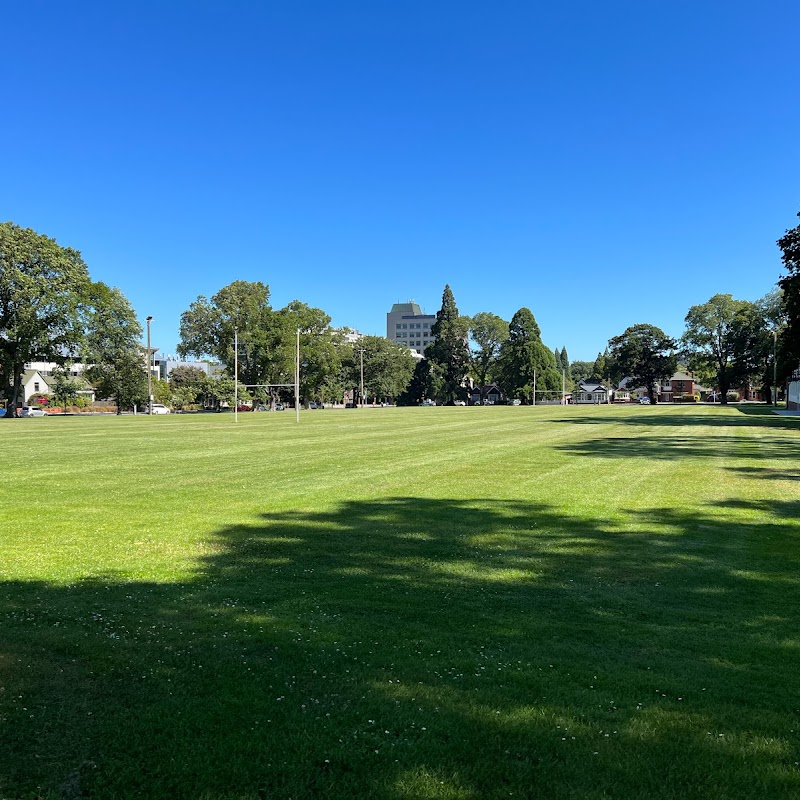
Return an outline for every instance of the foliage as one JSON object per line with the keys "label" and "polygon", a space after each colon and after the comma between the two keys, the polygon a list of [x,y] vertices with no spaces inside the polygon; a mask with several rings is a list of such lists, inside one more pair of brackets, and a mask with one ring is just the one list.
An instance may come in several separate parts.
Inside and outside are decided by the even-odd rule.
{"label": "foliage", "polygon": [[71,375],[69,368],[66,366],[57,366],[54,370],[48,382],[52,392],[52,400],[54,404],[59,405],[66,411],[66,408],[71,405],[76,405],[79,398],[80,398],[79,391],[85,387],[85,382]]}
{"label": "foliage", "polygon": [[149,354],[142,352],[139,342],[142,334],[142,329],[130,304],[119,290],[99,282],[90,285],[88,294],[90,309],[87,335],[84,344],[84,360],[91,365],[86,372],[88,378],[95,386],[99,397],[113,399],[120,414],[123,409],[147,403],[147,377]]}
{"label": "foliage", "polygon": [[572,379],[576,383],[582,380],[590,378],[594,376],[595,364],[597,362],[585,361],[572,361],[568,374]]}
{"label": "foliage", "polygon": [[365,336],[352,345],[341,346],[342,362],[344,369],[344,381],[347,387],[360,387],[361,353],[363,349],[364,383],[366,398],[393,399],[401,395],[408,387],[416,362],[408,347],[379,336]]}
{"label": "foliage", "polygon": [[716,294],[707,303],[691,307],[686,317],[686,330],[681,340],[690,368],[714,375],[723,403],[727,402],[728,390],[748,384],[755,379],[760,381],[765,352],[771,344],[771,336],[768,336],[763,311],[757,304],[747,301],[736,300],[729,294]]}
{"label": "foliage", "polygon": [[174,390],[177,390],[198,385],[205,380],[207,373],[202,369],[192,366],[181,365],[172,369],[169,374],[168,378],[170,387]]}
{"label": "foliage", "polygon": [[148,386],[145,364],[142,355],[134,351],[126,350],[116,355],[113,359],[93,365],[87,370],[87,374],[95,386],[98,397],[114,399],[118,414],[125,409],[131,409],[134,405],[142,407],[148,402],[147,390]]}
{"label": "foliage", "polygon": [[235,360],[234,347],[238,330],[238,373],[240,381],[246,384],[272,383],[285,382],[283,345],[284,327],[271,306],[269,287],[262,283],[237,280],[222,288],[210,300],[200,295],[181,316],[179,354],[183,357],[191,355],[199,358],[210,356],[226,365],[229,375],[233,377]]}
{"label": "foliage", "polygon": [[560,368],[565,372],[567,377],[571,376],[570,375],[570,363],[568,355],[566,345],[561,351],[561,357]]}
{"label": "foliage", "polygon": [[432,399],[435,395],[436,385],[439,379],[434,366],[429,359],[423,358],[415,364],[410,381],[407,387],[398,397],[398,405],[407,406],[416,406],[426,399]]}
{"label": "foliage", "polygon": [[800,365],[800,224],[794,228],[786,231],[777,243],[782,252],[781,259],[787,274],[780,279],[778,283],[783,293],[782,302],[786,323],[780,334],[783,367],[781,371],[783,379]]}
{"label": "foliage", "polygon": [[[673,375],[677,367],[676,342],[657,327],[649,324],[638,324],[629,327],[620,335],[612,338],[609,342],[609,356],[618,377],[629,377],[634,386],[644,386],[652,403],[657,403],[657,387]],[[606,357],[605,364],[610,363]]]}
{"label": "foliage", "polygon": [[490,312],[479,312],[470,320],[470,335],[477,348],[472,354],[472,363],[476,378],[481,390],[494,378],[497,371],[502,344],[509,338],[509,324],[499,316]]}
{"label": "foliage", "polygon": [[505,390],[508,397],[533,401],[534,383],[537,391],[560,393],[562,388],[561,374],[557,368],[553,352],[542,343],[539,327],[531,311],[527,308],[521,308],[513,316],[509,326],[509,337],[501,346],[500,369]]}
{"label": "foliage", "polygon": [[63,364],[74,357],[82,341],[85,324],[86,295],[90,284],[88,269],[77,249],[60,247],[55,240],[9,222],[0,224],[0,390],[6,398],[8,408],[6,418],[14,417],[21,402],[21,385],[25,362],[48,361]]}
{"label": "foliage", "polygon": [[446,285],[443,292],[441,309],[437,313],[437,318],[431,328],[431,335],[437,338],[426,350],[426,356],[440,379],[431,385],[438,403],[451,406],[458,399],[465,395],[464,384],[470,361],[468,338],[468,318],[460,316],[450,286]]}

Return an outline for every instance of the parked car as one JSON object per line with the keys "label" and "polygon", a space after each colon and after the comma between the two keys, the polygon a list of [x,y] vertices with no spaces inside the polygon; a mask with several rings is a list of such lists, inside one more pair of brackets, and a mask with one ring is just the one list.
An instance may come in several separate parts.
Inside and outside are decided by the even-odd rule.
{"label": "parked car", "polygon": [[648,397],[640,397],[638,401],[639,404],[644,405],[650,405],[651,403],[650,398]]}
{"label": "parked car", "polygon": [[285,406],[283,404],[279,403],[275,405],[275,411],[281,411],[285,410]]}
{"label": "parked car", "polygon": [[[163,404],[157,403],[152,403],[152,414],[157,415],[170,414],[171,410]],[[151,413],[150,409],[146,406],[143,413]]]}
{"label": "parked car", "polygon": [[309,405],[309,409],[319,410],[324,409],[324,404],[320,402],[310,402]]}
{"label": "parked car", "polygon": [[422,401],[420,405],[423,406],[435,406],[436,404],[434,400],[430,399],[427,399]]}
{"label": "parked car", "polygon": [[20,417],[43,417],[47,416],[46,412],[43,408],[35,406],[23,406],[20,412]]}
{"label": "parked car", "polygon": [[521,399],[517,398],[510,400],[510,405],[515,406],[520,406],[522,403]]}
{"label": "parked car", "polygon": [[467,404],[465,401],[461,400],[456,400],[454,403],[455,406],[466,406]]}

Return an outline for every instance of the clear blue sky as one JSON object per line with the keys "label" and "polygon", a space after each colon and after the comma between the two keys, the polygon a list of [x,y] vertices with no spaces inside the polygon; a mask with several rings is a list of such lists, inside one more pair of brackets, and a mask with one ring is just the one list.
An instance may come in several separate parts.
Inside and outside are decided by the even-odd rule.
{"label": "clear blue sky", "polygon": [[210,295],[235,278],[269,283],[276,308],[295,298],[326,309],[336,323],[383,335],[390,304],[413,298],[430,313],[438,309],[444,284],[450,283],[462,314],[490,310],[508,319],[520,305],[532,308],[549,347],[567,346],[571,359],[590,359],[628,325],[647,321],[679,336],[688,307],[722,291],[753,300],[770,290],[781,273],[776,241],[800,211],[800,5],[797,1],[543,2],[203,2],[67,3],[30,1],[3,4],[0,218],[33,228],[83,252],[93,277],[121,288],[142,318],[153,314],[153,343],[171,353],[177,344],[179,316],[199,294]]}

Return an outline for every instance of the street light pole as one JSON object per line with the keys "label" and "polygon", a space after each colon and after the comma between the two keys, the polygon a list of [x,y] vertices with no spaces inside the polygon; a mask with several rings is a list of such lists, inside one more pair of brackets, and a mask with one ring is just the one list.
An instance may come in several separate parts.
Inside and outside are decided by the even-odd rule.
{"label": "street light pole", "polygon": [[151,322],[153,318],[151,315],[146,318],[147,330],[147,351],[148,365],[147,369],[148,375],[148,412],[152,417],[152,406],[153,402],[152,387],[152,362],[151,339]]}

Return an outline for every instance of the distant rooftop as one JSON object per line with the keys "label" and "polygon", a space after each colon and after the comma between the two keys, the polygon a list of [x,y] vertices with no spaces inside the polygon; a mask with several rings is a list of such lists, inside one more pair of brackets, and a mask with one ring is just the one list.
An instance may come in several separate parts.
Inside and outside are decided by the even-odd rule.
{"label": "distant rooftop", "polygon": [[390,313],[404,313],[416,315],[422,315],[422,311],[419,305],[412,301],[405,303],[394,303]]}

